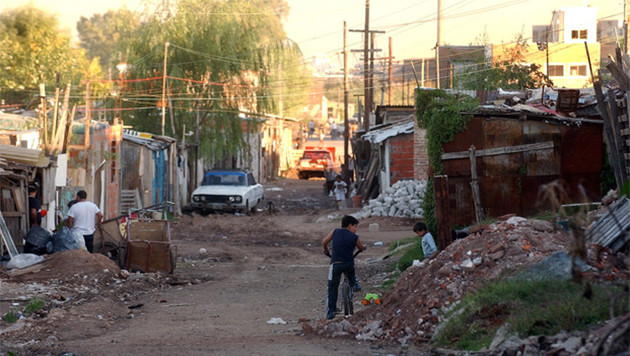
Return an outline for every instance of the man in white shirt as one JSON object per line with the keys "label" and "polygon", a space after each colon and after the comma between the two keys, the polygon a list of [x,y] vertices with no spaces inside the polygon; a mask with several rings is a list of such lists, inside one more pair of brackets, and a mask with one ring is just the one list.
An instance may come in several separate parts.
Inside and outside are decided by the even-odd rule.
{"label": "man in white shirt", "polygon": [[91,202],[87,201],[87,193],[82,190],[77,193],[76,203],[72,206],[68,212],[68,218],[67,223],[71,230],[80,234],[84,237],[87,250],[91,253],[93,252],[93,247],[94,233],[96,225],[100,224],[103,218],[103,215],[98,206]]}

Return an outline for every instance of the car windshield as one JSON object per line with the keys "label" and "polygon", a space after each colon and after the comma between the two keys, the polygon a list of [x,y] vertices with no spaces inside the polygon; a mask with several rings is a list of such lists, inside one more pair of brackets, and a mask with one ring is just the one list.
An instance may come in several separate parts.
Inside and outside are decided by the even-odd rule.
{"label": "car windshield", "polygon": [[219,173],[207,173],[202,181],[202,185],[212,185],[235,186],[246,186],[246,175],[239,173],[228,173],[223,172]]}
{"label": "car windshield", "polygon": [[304,158],[311,159],[329,159],[330,157],[328,152],[305,152],[304,154]]}

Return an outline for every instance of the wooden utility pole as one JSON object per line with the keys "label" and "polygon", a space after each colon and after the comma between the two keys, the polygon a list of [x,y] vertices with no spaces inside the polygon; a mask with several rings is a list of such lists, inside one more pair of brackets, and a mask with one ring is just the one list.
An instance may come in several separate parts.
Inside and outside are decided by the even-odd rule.
{"label": "wooden utility pole", "polygon": [[630,18],[629,10],[630,4],[630,0],[624,0],[624,21],[623,25],[624,35],[624,52],[628,54],[628,33]]}
{"label": "wooden utility pole", "polygon": [[368,111],[368,125],[366,129],[366,133],[368,131],[370,124],[369,115],[374,108],[374,64],[375,56],[374,58],[375,40],[375,33],[370,31],[370,45],[369,78],[369,87],[370,111]]}
{"label": "wooden utility pole", "polygon": [[344,96],[344,161],[343,177],[348,178],[348,161],[349,131],[349,126],[348,119],[349,113],[348,104],[348,61],[347,38],[347,22],[344,20],[343,46],[344,62],[344,80],[343,84]]}
{"label": "wooden utility pole", "polygon": [[91,118],[90,105],[91,107],[90,98],[90,81],[86,81],[85,105],[85,123],[84,121],[85,129],[85,138],[84,136],[86,158],[88,153],[90,145],[90,128]]}
{"label": "wooden utility pole", "polygon": [[167,69],[167,58],[169,42],[165,42],[164,56],[163,67],[163,77],[162,98],[161,102],[162,108],[162,114],[161,133],[163,137],[165,134],[165,128],[166,106],[166,91]]}
{"label": "wooden utility pole", "polygon": [[405,73],[405,62],[403,59],[402,66],[402,105],[405,105],[405,84],[406,80]]}
{"label": "wooden utility pole", "polygon": [[369,71],[368,54],[369,56],[369,39],[370,35],[369,26],[369,13],[370,1],[366,0],[365,17],[364,42],[364,103],[365,101],[364,109],[364,128],[365,132],[369,131],[370,121],[371,105]]}
{"label": "wooden utility pole", "polygon": [[389,37],[389,80],[388,78],[389,84],[388,101],[388,105],[392,105],[392,95],[393,75],[393,52],[392,41],[392,37]]}
{"label": "wooden utility pole", "polygon": [[436,75],[436,88],[439,89],[440,87],[440,65],[439,50],[441,38],[441,0],[438,0],[437,3],[437,40],[435,48]]}

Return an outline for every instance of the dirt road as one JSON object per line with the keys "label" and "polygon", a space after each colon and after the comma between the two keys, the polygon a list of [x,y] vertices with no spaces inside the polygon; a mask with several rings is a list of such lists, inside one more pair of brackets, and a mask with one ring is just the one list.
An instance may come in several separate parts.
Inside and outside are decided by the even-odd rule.
{"label": "dirt road", "polygon": [[[178,250],[178,265],[172,278],[176,283],[159,285],[146,293],[125,295],[126,318],[112,311],[120,307],[119,301],[106,300],[87,306],[78,314],[69,310],[64,315],[79,320],[48,329],[54,337],[51,342],[44,334],[35,349],[27,344],[28,340],[14,340],[6,350],[29,350],[44,354],[72,352],[78,355],[157,355],[176,354],[209,355],[318,355],[328,353],[358,355],[402,354],[409,351],[396,345],[385,346],[341,338],[326,338],[303,334],[302,323],[306,322],[315,327],[324,318],[327,259],[321,252],[321,240],[326,233],[340,225],[340,217],[355,210],[335,211],[332,199],[323,194],[322,180],[304,180],[282,179],[265,186],[266,201],[272,201],[277,211],[273,214],[263,211],[251,216],[224,215],[184,216],[172,225],[172,234]],[[388,218],[373,218],[360,222],[358,233],[369,248],[358,260],[358,274],[366,292],[375,290],[387,276],[390,267],[380,259],[391,241],[410,235],[411,221]],[[378,223],[380,231],[368,232],[368,225]],[[109,323],[98,322],[104,317]],[[359,304],[354,308],[364,308]]]}

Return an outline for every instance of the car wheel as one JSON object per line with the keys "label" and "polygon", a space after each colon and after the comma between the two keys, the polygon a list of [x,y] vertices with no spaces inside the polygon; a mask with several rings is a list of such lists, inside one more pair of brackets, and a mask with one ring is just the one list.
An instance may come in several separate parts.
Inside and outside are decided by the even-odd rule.
{"label": "car wheel", "polygon": [[252,213],[256,213],[257,211],[257,207],[260,202],[260,200],[258,200],[256,204],[249,210],[251,214]]}

